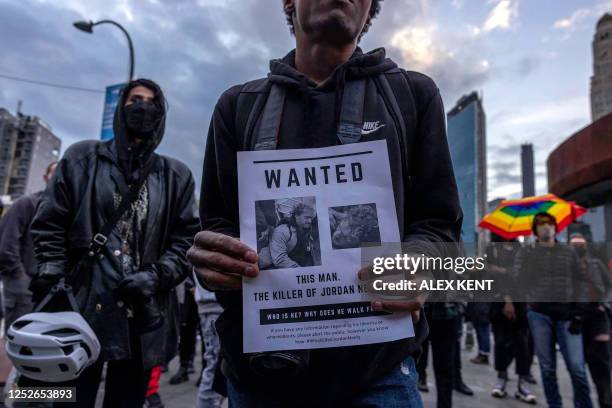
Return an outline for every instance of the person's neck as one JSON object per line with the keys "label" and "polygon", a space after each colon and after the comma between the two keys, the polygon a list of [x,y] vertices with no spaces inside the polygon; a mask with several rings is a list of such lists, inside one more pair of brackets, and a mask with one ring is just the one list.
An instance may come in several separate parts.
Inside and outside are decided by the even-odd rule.
{"label": "person's neck", "polygon": [[296,69],[303,74],[316,83],[319,84],[329,78],[335,69],[350,59],[357,46],[357,41],[342,45],[314,42],[302,35],[296,35],[296,48],[295,61]]}

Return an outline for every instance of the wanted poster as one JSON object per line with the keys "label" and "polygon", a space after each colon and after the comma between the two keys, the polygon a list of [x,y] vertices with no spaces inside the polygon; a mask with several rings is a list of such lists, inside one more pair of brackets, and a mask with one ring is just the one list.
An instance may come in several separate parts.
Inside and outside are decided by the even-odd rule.
{"label": "wanted poster", "polygon": [[243,278],[244,353],[280,350],[326,348],[386,342],[414,336],[410,314],[375,312],[370,307],[371,295],[367,293],[365,284],[359,282],[357,272],[361,265],[361,247],[400,241],[386,141],[382,140],[315,149],[278,150],[238,152],[240,239],[259,253],[260,275],[256,278]]}

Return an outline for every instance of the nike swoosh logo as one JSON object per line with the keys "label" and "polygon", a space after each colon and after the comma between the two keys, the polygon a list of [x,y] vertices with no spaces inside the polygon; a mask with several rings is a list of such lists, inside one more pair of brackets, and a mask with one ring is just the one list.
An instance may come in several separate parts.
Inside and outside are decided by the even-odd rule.
{"label": "nike swoosh logo", "polygon": [[373,129],[367,130],[363,130],[362,128],[361,134],[364,135],[370,134],[375,132],[384,127],[385,127],[385,124],[382,124]]}

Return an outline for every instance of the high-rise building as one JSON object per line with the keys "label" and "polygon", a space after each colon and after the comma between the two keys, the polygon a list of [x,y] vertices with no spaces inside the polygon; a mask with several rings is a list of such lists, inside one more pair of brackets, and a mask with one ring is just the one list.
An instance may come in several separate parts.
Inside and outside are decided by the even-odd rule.
{"label": "high-rise building", "polygon": [[500,197],[495,199],[494,199],[487,202],[487,209],[488,213],[489,213],[495,210],[505,199],[506,198]]}
{"label": "high-rise building", "polygon": [[5,195],[8,188],[10,177],[10,171],[12,164],[17,137],[19,120],[4,108],[0,108],[0,196]]}
{"label": "high-rise building", "polygon": [[522,196],[524,197],[535,196],[535,180],[534,159],[533,144],[522,144],[521,147],[521,162],[522,184]]}
{"label": "high-rise building", "polygon": [[448,129],[448,138],[455,175],[457,182],[462,210],[464,215],[462,231],[462,239],[467,244],[466,248],[472,248],[479,253],[483,253],[486,239],[486,232],[476,226],[486,213],[487,202],[486,118],[481,98],[476,91],[459,99],[456,105],[447,115]]}
{"label": "high-rise building", "polygon": [[591,109],[593,122],[611,112],[612,112],[612,15],[607,13],[597,22],[596,32],[592,43],[593,59],[593,75],[591,78]]}
{"label": "high-rise building", "polygon": [[4,109],[0,109],[0,195],[10,195],[13,199],[25,194],[30,194],[45,188],[43,176],[49,163],[58,160],[61,144],[61,140],[53,134],[51,128],[38,117],[24,115],[19,112],[14,116]]}

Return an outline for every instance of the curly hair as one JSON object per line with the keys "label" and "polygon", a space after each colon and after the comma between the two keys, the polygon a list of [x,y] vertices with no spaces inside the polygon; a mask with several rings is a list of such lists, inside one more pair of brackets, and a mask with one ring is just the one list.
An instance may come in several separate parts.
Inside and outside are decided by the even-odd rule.
{"label": "curly hair", "polygon": [[[372,0],[372,4],[369,13],[370,18],[363,28],[363,29],[359,36],[359,41],[364,34],[368,31],[372,23],[372,20],[376,18],[380,11],[382,7],[382,0]],[[291,34],[295,34],[295,31],[293,21],[293,13],[288,11],[285,8],[285,12],[287,23],[290,28]]]}

